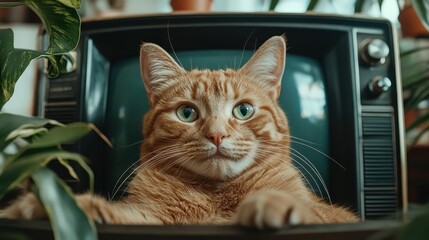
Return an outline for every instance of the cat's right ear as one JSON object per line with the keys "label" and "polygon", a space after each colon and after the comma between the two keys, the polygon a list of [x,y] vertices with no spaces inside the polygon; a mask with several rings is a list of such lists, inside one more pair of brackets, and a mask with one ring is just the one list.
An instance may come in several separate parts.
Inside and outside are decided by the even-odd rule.
{"label": "cat's right ear", "polygon": [[157,101],[159,97],[165,89],[175,85],[175,80],[177,76],[185,72],[166,51],[159,46],[155,44],[149,43],[144,43],[141,45],[140,56],[140,66],[141,74],[150,104],[153,106]]}

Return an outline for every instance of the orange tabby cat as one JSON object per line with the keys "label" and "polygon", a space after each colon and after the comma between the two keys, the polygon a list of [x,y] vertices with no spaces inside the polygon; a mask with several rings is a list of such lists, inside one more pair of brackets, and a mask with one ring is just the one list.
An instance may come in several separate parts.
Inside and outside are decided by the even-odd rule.
{"label": "orange tabby cat", "polygon": [[[325,203],[307,188],[298,170],[293,166],[289,152],[290,142],[287,118],[277,103],[285,62],[285,41],[283,37],[275,36],[265,42],[242,68],[236,71],[231,69],[214,71],[206,70],[185,71],[158,45],[147,43],[142,45],[140,58],[142,74],[151,108],[144,118],[144,142],[141,147],[141,164],[128,188],[128,196],[116,202],[110,202],[102,198],[88,194],[77,196],[78,203],[95,219],[110,223],[147,224],[226,224],[237,223],[248,226],[277,228],[287,224],[327,223],[350,222],[358,220],[356,216],[344,208]],[[44,210],[32,194],[27,194],[4,211],[2,215],[12,218],[33,218],[44,217]]]}

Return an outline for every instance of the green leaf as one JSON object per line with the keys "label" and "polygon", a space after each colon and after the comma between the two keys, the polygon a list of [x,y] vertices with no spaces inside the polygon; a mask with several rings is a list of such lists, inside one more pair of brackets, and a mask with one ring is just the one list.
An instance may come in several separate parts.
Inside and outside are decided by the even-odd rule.
{"label": "green leaf", "polygon": [[76,9],[65,6],[63,2],[71,4],[78,1],[68,1],[64,0],[60,1],[56,0],[25,0],[25,4],[39,16],[49,35],[50,43],[46,52],[46,53],[51,54],[66,53],[74,49],[77,45],[80,35],[80,18]]}
{"label": "green leaf", "polygon": [[429,220],[429,209],[427,208],[407,224],[405,226],[400,232],[398,238],[400,240],[406,240],[410,239],[415,240],[425,240],[428,238],[429,234],[429,230],[428,226]]}
{"label": "green leaf", "polygon": [[[402,75],[403,87],[406,88],[404,85],[407,85],[407,87],[413,84],[414,81],[424,75],[429,75],[428,68],[429,70],[429,60],[425,60],[427,61],[422,61],[414,63],[414,62],[408,66],[404,66],[404,64],[403,63],[401,68],[402,72]],[[405,58],[401,60],[405,61]]]}
{"label": "green leaf", "polygon": [[55,57],[51,55],[61,55],[70,52],[77,46],[80,36],[80,18],[75,8],[80,7],[80,1],[76,0],[24,0],[18,2],[17,5],[23,3],[37,14],[40,18],[49,35],[49,45],[46,51],[38,51],[22,49],[15,49],[13,45],[13,33],[11,29],[0,29],[0,86],[2,90],[0,93],[0,110],[10,98],[14,91],[14,87],[19,78],[27,67],[31,60],[42,57],[47,57],[51,65],[49,77],[56,77],[61,71],[62,67],[57,64],[64,62],[60,57]]}
{"label": "green leaf", "polygon": [[78,8],[80,8],[80,5],[81,1],[79,0],[57,0],[59,1],[65,5],[69,7],[77,9]]}
{"label": "green leaf", "polygon": [[0,94],[0,109],[8,99],[9,100],[13,93],[15,84],[18,79],[22,74],[29,64],[31,60],[40,57],[42,54],[42,52],[31,50],[15,49],[13,45],[14,38],[13,33],[11,29],[0,29],[0,86],[2,90]]}
{"label": "green leaf", "polygon": [[429,31],[429,18],[428,20],[429,14],[429,2],[426,0],[412,0],[412,5],[420,20],[426,29]]}
{"label": "green leaf", "polygon": [[43,168],[33,174],[32,177],[36,185],[38,195],[45,208],[51,223],[55,238],[59,240],[69,239],[90,240],[97,239],[96,229],[92,221],[77,204],[73,197],[71,192],[61,179],[58,179],[54,172],[46,168]]}
{"label": "green leaf", "polygon": [[280,0],[271,0],[269,8],[270,11],[274,11],[275,8],[279,1]]}
{"label": "green leaf", "polygon": [[423,101],[429,99],[429,81],[423,81],[419,83],[421,84],[416,84],[411,88],[406,88],[411,91],[411,96],[405,100],[404,104],[404,108],[407,110],[415,108]]}
{"label": "green leaf", "polygon": [[[8,191],[14,188],[20,184],[23,180],[27,178],[33,173],[39,169],[43,167],[49,162],[53,160],[60,159],[71,161],[75,161],[86,171],[89,176],[90,186],[90,191],[93,191],[94,179],[93,173],[86,163],[84,157],[79,154],[66,151],[59,149],[51,148],[46,149],[32,150],[25,151],[24,153],[18,153],[20,154],[13,162],[6,160],[6,164],[2,170],[0,174],[0,199]],[[15,157],[13,154],[11,158]],[[63,164],[67,164],[64,161]]]}
{"label": "green leaf", "polygon": [[362,10],[363,5],[364,1],[365,0],[356,0],[355,5],[355,13],[360,13]]}
{"label": "green leaf", "polygon": [[15,7],[24,5],[24,0],[18,0],[20,1],[16,1],[4,2],[6,1],[0,2],[0,7]]}
{"label": "green leaf", "polygon": [[6,140],[9,140],[14,139],[19,137],[24,139],[27,138],[31,137],[35,135],[39,135],[45,133],[49,132],[48,131],[46,128],[42,127],[38,127],[36,128],[30,128],[18,129],[14,131],[8,136]]}
{"label": "green leaf", "polygon": [[318,0],[311,0],[307,8],[307,11],[311,11],[314,10],[314,9],[318,2]]}
{"label": "green leaf", "polygon": [[58,158],[59,163],[68,170],[69,173],[71,177],[72,177],[76,180],[79,180],[79,178],[77,174],[71,165],[70,166],[66,160],[62,158]]}
{"label": "green leaf", "polygon": [[378,4],[381,11],[382,5],[384,0],[378,0]]}
{"label": "green leaf", "polygon": [[54,152],[47,152],[45,153],[33,154],[26,157],[21,158],[20,161],[15,162],[4,168],[0,174],[0,199],[10,190],[16,187],[23,181],[28,178],[31,174],[47,164],[50,160],[54,158]]}
{"label": "green leaf", "polygon": [[42,148],[46,147],[59,146],[60,144],[69,143],[73,142],[81,138],[89,133],[92,129],[90,123],[84,123],[78,122],[62,126],[58,126],[52,129],[47,133],[42,135],[37,139],[36,139],[27,147],[32,148]]}
{"label": "green leaf", "polygon": [[53,78],[57,77],[60,73],[68,73],[67,67],[70,62],[72,66],[75,60],[70,53],[64,53],[66,54],[58,55],[54,55],[46,56],[47,59],[48,57],[49,62],[47,70],[48,74],[47,72],[49,78]]}
{"label": "green leaf", "polygon": [[401,51],[400,56],[402,58],[415,53],[418,53],[425,50],[429,50],[429,46],[422,46],[424,47],[419,47],[413,48],[409,50],[403,51]]}
{"label": "green leaf", "polygon": [[23,132],[27,129],[33,129],[37,134],[37,129],[49,124],[52,125],[63,125],[55,120],[46,119],[37,117],[29,117],[18,115],[0,112],[0,150],[2,150],[14,139],[19,136],[22,136]]}

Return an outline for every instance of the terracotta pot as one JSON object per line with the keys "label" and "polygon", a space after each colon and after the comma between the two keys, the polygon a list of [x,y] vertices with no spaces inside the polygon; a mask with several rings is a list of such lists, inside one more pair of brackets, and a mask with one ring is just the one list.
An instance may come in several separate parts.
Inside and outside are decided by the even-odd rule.
{"label": "terracotta pot", "polygon": [[188,11],[205,12],[210,11],[212,3],[212,0],[170,0],[170,3],[173,9],[173,11]]}
{"label": "terracotta pot", "polygon": [[415,11],[414,7],[411,5],[407,5],[401,12],[398,18],[398,19],[401,24],[401,26],[402,36],[407,37],[414,37],[418,36],[427,35],[429,34]]}

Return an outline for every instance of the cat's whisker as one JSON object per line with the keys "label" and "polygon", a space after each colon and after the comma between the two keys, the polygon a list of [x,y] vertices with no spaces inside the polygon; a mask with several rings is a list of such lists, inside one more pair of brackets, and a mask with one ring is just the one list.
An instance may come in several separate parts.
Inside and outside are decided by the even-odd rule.
{"label": "cat's whisker", "polygon": [[[187,158],[186,157],[186,156],[181,157],[181,158],[177,158],[177,155],[171,155],[171,159],[175,159],[173,161],[169,163],[158,171],[162,172],[166,172],[167,171],[172,167],[176,165],[181,162],[182,158]],[[124,194],[127,191],[123,191],[119,197],[120,198],[122,198]],[[140,168],[144,165],[142,163],[142,165],[138,167]],[[140,171],[143,169],[139,169]],[[152,165],[154,165],[153,163]],[[147,167],[146,165],[145,167]]]}
{"label": "cat's whisker", "polygon": [[[306,157],[298,151],[288,146],[285,146],[282,144],[274,142],[270,142],[270,144],[274,145],[276,147],[282,148],[286,148],[285,150],[285,154],[289,154],[288,153],[287,151],[290,151],[289,155],[290,154],[296,157],[298,161],[299,160],[300,160],[306,164],[316,175],[318,179],[322,185],[328,197],[330,202],[331,202],[331,199],[329,193],[327,189],[326,183],[324,182],[323,178],[320,173],[312,162]],[[314,182],[317,184],[317,181]],[[321,194],[323,193],[321,192],[320,192]]]}
{"label": "cat's whisker", "polygon": [[255,29],[253,30],[252,31],[246,40],[244,45],[243,48],[239,64],[238,68],[239,67],[243,66],[242,65],[242,62],[244,57],[244,53],[248,42],[253,34],[254,34],[255,30]]}
{"label": "cat's whisker", "polygon": [[[323,187],[324,188],[330,203],[332,204],[331,198],[327,189],[326,183],[324,182],[323,178],[319,172],[318,173],[317,169],[311,161],[302,154],[300,153],[296,150],[292,148],[289,149],[293,152],[289,153],[292,154],[299,158],[301,160],[307,165],[310,167],[310,168],[316,175],[320,181]],[[303,145],[311,148],[316,151],[317,151],[331,160],[338,164],[337,162],[322,152],[318,150],[317,149],[305,144],[297,142],[294,143],[304,144]],[[296,156],[298,155],[296,154],[294,154],[293,151],[294,151],[300,155],[303,157]],[[275,142],[274,142],[270,144],[275,144]],[[282,147],[281,143],[279,146]],[[338,166],[342,167],[341,165]]]}
{"label": "cat's whisker", "polygon": [[176,165],[184,160],[188,159],[190,157],[186,155],[182,155],[182,156],[178,158],[176,156],[173,161],[170,162],[164,166],[160,169],[160,172],[165,172],[172,168],[172,167]]}
{"label": "cat's whisker", "polygon": [[298,142],[293,142],[301,145],[302,145],[311,149],[319,153],[335,163],[337,165],[344,170],[346,170],[346,168],[344,167],[337,161],[325,153],[319,150],[318,149],[307,144],[302,143]]}
{"label": "cat's whisker", "polygon": [[[323,192],[320,186],[319,185],[319,181],[322,185],[323,189],[327,195],[328,198],[330,203],[332,204],[332,203],[328,190],[324,181],[318,170],[311,166],[313,165],[308,163],[310,162],[305,160],[306,158],[297,154],[293,152],[291,152],[291,155],[297,158],[297,160],[298,161],[294,161],[294,163],[299,165],[302,168],[309,174],[311,178],[314,182],[315,183],[318,190],[319,194],[323,196]],[[310,171],[311,169],[316,175],[316,179]],[[305,164],[301,164],[298,160],[300,160]],[[307,168],[308,166],[310,170],[309,171]],[[318,180],[318,181],[316,180],[317,178]]]}
{"label": "cat's whisker", "polygon": [[[283,163],[289,165],[287,166],[292,168],[299,173],[299,176],[303,179],[306,184],[306,186],[310,189],[313,194],[317,195],[317,194],[315,190],[310,182],[310,181],[303,172],[302,170],[292,163],[292,158],[289,157],[290,162],[285,162]],[[284,179],[286,181],[288,180],[285,176]],[[273,156],[268,154],[267,154],[269,156]],[[310,177],[312,177],[311,175],[310,173]],[[275,158],[278,159],[278,158],[279,157]],[[273,168],[275,167],[274,165]]]}
{"label": "cat's whisker", "polygon": [[[289,162],[287,161],[282,161],[283,164],[287,164],[289,166],[293,168],[299,172],[301,176],[307,183],[307,184],[311,189],[314,194],[317,194],[307,178],[302,172],[301,170],[294,165],[293,166],[292,159],[289,155],[286,155],[282,157],[286,157]],[[272,151],[259,149],[259,152],[263,151],[264,155],[261,156],[266,156],[267,158],[272,157],[273,157]],[[268,166],[269,165],[274,169],[276,169],[276,166],[272,163],[268,162]],[[283,160],[285,159],[280,159],[280,156],[275,156],[274,154],[274,158],[278,160]],[[278,172],[281,170],[277,170]],[[286,177],[285,178],[286,180]]]}
{"label": "cat's whisker", "polygon": [[[150,166],[155,165],[157,161],[159,156],[165,154],[173,153],[175,149],[174,146],[168,146],[164,147],[167,150],[162,151],[151,158],[137,167],[130,173],[127,176],[121,183],[114,192],[112,198],[113,199],[125,183],[135,172],[143,167],[147,167]],[[145,155],[146,156],[152,154],[156,151],[157,150]],[[142,157],[139,161],[144,158]],[[170,157],[173,157],[171,154]]]}
{"label": "cat's whisker", "polygon": [[298,137],[290,135],[288,137],[292,140],[297,140],[308,144],[317,145],[321,145],[314,142],[307,140],[303,138]]}
{"label": "cat's whisker", "polygon": [[238,58],[234,57],[234,70],[238,69],[237,68],[237,59]]}
{"label": "cat's whisker", "polygon": [[310,170],[311,170],[315,173],[317,178],[320,181],[317,181],[307,168],[303,165],[296,161],[295,162],[303,168],[308,173],[315,183],[318,189],[320,194],[324,194],[321,190],[318,182],[320,182],[328,198],[330,203],[332,204],[331,198],[329,192],[328,192],[326,184],[322,177],[320,173],[312,162],[302,154],[298,151],[288,146],[284,146],[284,145],[270,140],[270,144],[273,145],[277,148],[282,151],[282,147],[287,149],[284,149],[285,153],[285,155],[290,154],[295,157],[298,159],[296,160],[301,160],[304,164],[308,166]]}
{"label": "cat's whisker", "polygon": [[138,159],[138,160],[133,163],[125,170],[123,172],[118,179],[115,184],[112,190],[113,194],[114,193],[111,197],[109,193],[109,197],[108,195],[109,200],[113,200],[114,197],[117,191],[116,188],[121,179],[130,169],[135,167],[139,162],[140,164],[141,158]]}
{"label": "cat's whisker", "polygon": [[170,32],[170,27],[169,23],[170,24],[168,20],[167,25],[167,35],[170,46],[172,50],[172,52],[180,66],[183,68],[183,65],[177,55],[174,49],[171,41]]}
{"label": "cat's whisker", "polygon": [[[285,157],[290,161],[283,161],[283,163],[288,165],[288,166],[292,168],[299,173],[301,178],[307,183],[307,185],[314,194],[317,195],[317,194],[307,178],[300,169],[295,166],[292,162],[292,158],[288,155],[285,155]],[[273,169],[277,169],[276,171],[280,174],[280,169],[275,168],[278,167],[273,164],[273,163],[268,162],[268,165]],[[261,156],[265,156],[268,158],[273,156],[271,151],[265,151],[265,153]],[[282,177],[284,181],[288,181],[288,177],[284,176]],[[285,160],[280,158],[279,156],[274,156],[274,158],[280,160]]]}
{"label": "cat's whisker", "polygon": [[[327,186],[320,173],[312,162],[300,152],[292,148],[291,147],[292,152],[290,153],[292,154],[305,163],[309,166],[311,170],[315,173],[322,185],[327,195],[329,202],[332,204],[331,198],[327,188]],[[321,192],[320,192],[321,194],[323,193]]]}
{"label": "cat's whisker", "polygon": [[[112,191],[114,192],[114,193],[111,199],[113,199],[116,194],[116,192],[120,189],[115,190],[118,184],[121,179],[126,173],[143,159],[149,155],[155,153],[153,152],[158,152],[163,150],[166,149],[170,149],[173,147],[171,146],[167,146],[157,149],[156,150],[141,157],[127,168],[121,175],[116,182],[114,186]],[[129,178],[128,176],[127,178]]]}
{"label": "cat's whisker", "polygon": [[[137,170],[143,166],[142,164],[133,169],[133,171],[127,175],[127,176],[121,183],[114,192],[111,198],[112,199],[114,199],[116,195],[128,179],[137,171],[139,171]],[[125,192],[124,190],[123,192]]]}
{"label": "cat's whisker", "polygon": [[[121,148],[125,148],[132,147],[138,145],[140,145],[149,140],[147,139],[142,139],[142,140],[135,142],[122,146],[121,147]],[[161,138],[158,140],[161,140],[169,142],[172,140],[168,138]]]}
{"label": "cat's whisker", "polygon": [[[284,135],[291,139],[291,143],[295,143],[309,148],[319,153],[325,157],[332,161],[337,165],[344,170],[346,170],[346,168],[344,167],[337,161],[325,153],[314,147],[309,144],[316,144],[312,142],[307,140],[289,135]],[[292,141],[294,140],[300,140],[298,141]]]}
{"label": "cat's whisker", "polygon": [[147,140],[143,139],[142,140],[135,142],[125,145],[121,146],[122,149],[132,147],[138,145],[140,145],[146,141]]}

